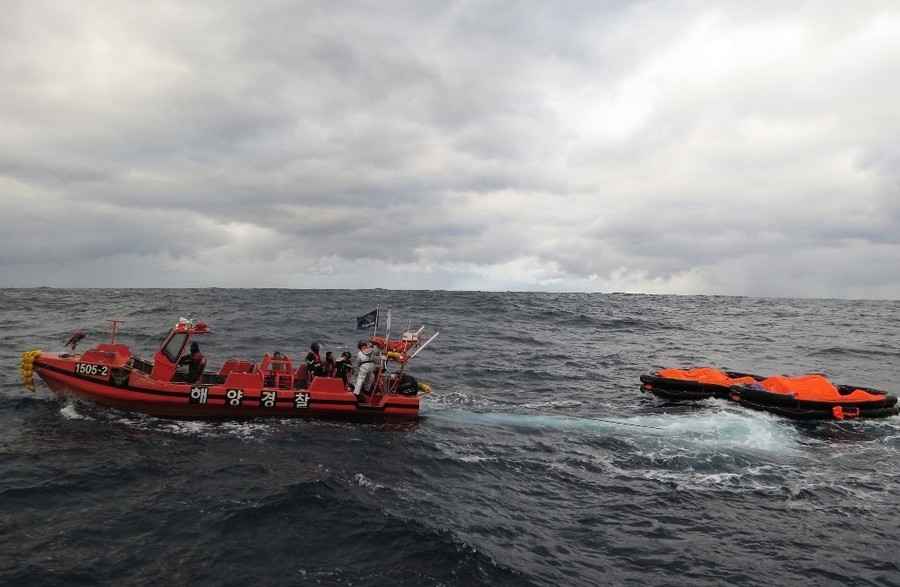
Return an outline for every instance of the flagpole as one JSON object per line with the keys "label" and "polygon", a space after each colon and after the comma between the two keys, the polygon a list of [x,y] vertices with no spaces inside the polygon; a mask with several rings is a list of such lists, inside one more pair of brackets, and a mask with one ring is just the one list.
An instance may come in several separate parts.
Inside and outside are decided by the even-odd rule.
{"label": "flagpole", "polygon": [[387,314],[384,344],[384,352],[381,359],[382,373],[381,371],[382,381],[382,389],[384,394],[388,393],[389,389],[386,365],[387,367],[387,356],[390,350],[389,342],[390,342],[389,338],[391,325],[391,308],[389,308]]}
{"label": "flagpole", "polygon": [[376,315],[374,323],[372,338],[376,337],[378,322],[380,311],[380,306],[376,306]]}

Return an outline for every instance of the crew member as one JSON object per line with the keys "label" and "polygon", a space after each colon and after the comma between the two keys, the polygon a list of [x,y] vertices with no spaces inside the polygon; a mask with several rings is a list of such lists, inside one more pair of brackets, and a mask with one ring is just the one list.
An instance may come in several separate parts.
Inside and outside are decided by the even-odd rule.
{"label": "crew member", "polygon": [[197,342],[192,342],[190,348],[190,353],[181,357],[177,364],[182,365],[188,365],[188,374],[186,378],[188,383],[193,383],[199,380],[204,370],[206,364],[206,360],[204,356],[200,351],[199,346]]}
{"label": "crew member", "polygon": [[80,330],[76,330],[67,341],[65,344],[66,347],[71,347],[72,351],[74,352],[77,345],[80,341],[86,337],[86,334]]}
{"label": "crew member", "polygon": [[307,376],[311,382],[312,376],[320,376],[324,374],[324,370],[320,354],[320,347],[318,343],[315,342],[310,345],[310,351],[306,356],[305,360],[307,367]]}
{"label": "crew member", "polygon": [[323,372],[326,377],[334,377],[335,374],[336,364],[335,360],[331,351],[327,351],[325,354],[325,358],[323,368]]}
{"label": "crew member", "polygon": [[373,348],[368,341],[362,340],[358,344],[358,351],[357,358],[358,362],[357,371],[357,375],[353,391],[354,395],[359,399],[361,393],[364,393],[367,386],[369,377],[375,365],[374,364]]}
{"label": "crew member", "polygon": [[335,376],[342,379],[345,387],[349,384],[352,371],[352,354],[348,351],[344,351],[335,363]]}

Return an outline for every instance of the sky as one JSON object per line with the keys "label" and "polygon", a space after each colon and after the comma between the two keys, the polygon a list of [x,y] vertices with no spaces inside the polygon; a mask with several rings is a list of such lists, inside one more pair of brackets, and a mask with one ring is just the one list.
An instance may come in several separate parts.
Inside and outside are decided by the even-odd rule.
{"label": "sky", "polygon": [[895,1],[746,2],[742,1],[452,1],[56,2],[6,1],[0,30],[0,287],[246,287],[581,291],[900,299],[900,4]]}

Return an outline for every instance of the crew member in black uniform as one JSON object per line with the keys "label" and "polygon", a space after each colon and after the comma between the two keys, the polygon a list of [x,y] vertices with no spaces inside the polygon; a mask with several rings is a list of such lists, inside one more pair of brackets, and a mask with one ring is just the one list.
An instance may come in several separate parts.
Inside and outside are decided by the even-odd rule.
{"label": "crew member in black uniform", "polygon": [[199,346],[197,342],[192,342],[189,354],[182,356],[178,362],[178,365],[188,365],[188,373],[186,379],[188,383],[194,383],[199,380],[204,370],[206,364],[206,360],[204,356],[200,351]]}
{"label": "crew member in black uniform", "polygon": [[324,369],[320,353],[320,347],[318,343],[315,342],[310,345],[310,352],[306,355],[305,362],[307,366],[307,376],[310,382],[313,376],[320,376],[324,375]]}
{"label": "crew member in black uniform", "polygon": [[349,384],[352,371],[352,354],[348,351],[344,351],[336,362],[335,365],[335,376],[340,378],[343,380],[345,387]]}

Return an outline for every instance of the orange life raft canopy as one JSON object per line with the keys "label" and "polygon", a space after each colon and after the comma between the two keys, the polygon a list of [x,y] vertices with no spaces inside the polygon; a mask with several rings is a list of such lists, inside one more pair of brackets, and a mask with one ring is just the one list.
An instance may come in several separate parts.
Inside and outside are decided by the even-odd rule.
{"label": "orange life raft canopy", "polygon": [[757,375],[727,371],[709,367],[699,367],[687,369],[670,368],[661,370],[651,374],[641,376],[643,390],[663,398],[673,400],[698,400],[713,397],[727,398],[730,392],[731,386],[754,383],[764,378]]}
{"label": "orange life raft canopy", "polygon": [[751,408],[759,409],[798,419],[840,419],[862,417],[886,417],[898,414],[897,398],[879,390],[848,385],[836,385],[819,373],[799,376],[772,376],[760,382],[746,385],[737,385],[732,390],[729,398]]}

